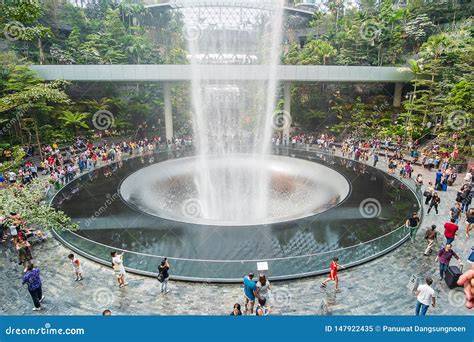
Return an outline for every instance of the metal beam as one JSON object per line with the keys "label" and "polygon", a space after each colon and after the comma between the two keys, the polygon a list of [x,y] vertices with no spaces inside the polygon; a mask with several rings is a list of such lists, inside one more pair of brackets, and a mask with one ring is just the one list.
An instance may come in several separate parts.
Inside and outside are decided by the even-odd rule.
{"label": "metal beam", "polygon": [[[191,68],[198,67],[200,74],[204,80],[225,81],[235,80],[244,81],[266,81],[269,74],[269,66],[265,65],[201,65],[197,66],[185,65],[144,65],[31,65],[31,69],[37,72],[40,77],[46,80],[64,79],[72,81],[89,81],[132,82],[187,81],[191,80]],[[392,82],[397,83],[410,82],[413,78],[413,74],[407,68],[387,67],[355,66],[312,66],[280,65],[277,74],[281,81],[304,82]]]}

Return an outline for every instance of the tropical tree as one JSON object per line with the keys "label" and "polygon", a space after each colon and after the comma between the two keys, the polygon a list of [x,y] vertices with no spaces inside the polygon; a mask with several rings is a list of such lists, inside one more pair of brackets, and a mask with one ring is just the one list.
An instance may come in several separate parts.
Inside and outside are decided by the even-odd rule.
{"label": "tropical tree", "polygon": [[63,121],[65,126],[72,127],[73,127],[75,135],[76,136],[78,136],[79,130],[80,128],[89,129],[89,127],[86,122],[91,114],[87,113],[72,112],[68,110],[63,112],[62,116],[59,117],[59,120]]}

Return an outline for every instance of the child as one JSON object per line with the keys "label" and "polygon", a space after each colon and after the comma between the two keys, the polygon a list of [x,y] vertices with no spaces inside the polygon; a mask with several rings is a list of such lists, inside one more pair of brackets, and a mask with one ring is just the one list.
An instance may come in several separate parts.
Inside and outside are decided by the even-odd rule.
{"label": "child", "polygon": [[75,258],[74,254],[69,254],[68,258],[73,268],[73,269],[75,276],[75,281],[79,281],[83,280],[82,273],[82,269],[79,259]]}
{"label": "child", "polygon": [[335,283],[335,292],[340,292],[339,288],[338,287],[338,277],[337,273],[339,268],[344,268],[343,266],[338,264],[338,257],[334,257],[331,263],[330,268],[330,274],[328,278],[322,282],[321,283],[321,287],[324,288],[326,287],[326,283],[330,281],[334,281]]}

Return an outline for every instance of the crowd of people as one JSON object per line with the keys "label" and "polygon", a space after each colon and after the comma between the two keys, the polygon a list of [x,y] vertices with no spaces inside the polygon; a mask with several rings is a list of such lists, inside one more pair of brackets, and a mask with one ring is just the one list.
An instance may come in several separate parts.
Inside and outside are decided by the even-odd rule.
{"label": "crowd of people", "polygon": [[[453,272],[449,265],[453,257],[462,268],[464,257],[470,262],[474,262],[474,252],[465,256],[456,252],[456,239],[460,224],[464,225],[463,230],[467,240],[474,225],[474,208],[470,208],[473,195],[472,170],[468,170],[460,185],[458,181],[457,169],[449,164],[449,156],[429,158],[424,156],[418,158],[419,141],[412,142],[408,147],[411,160],[404,158],[401,140],[393,142],[389,139],[383,140],[378,139],[364,140],[349,137],[340,145],[340,152],[343,157],[366,164],[370,163],[375,167],[383,156],[389,173],[394,174],[398,168],[400,178],[412,178],[418,164],[428,172],[432,169],[436,169],[432,180],[425,184],[421,170],[413,180],[419,192],[424,187],[423,193],[426,215],[430,214],[433,208],[438,215],[442,197],[440,194],[450,186],[459,186],[455,202],[451,207],[449,221],[444,224],[444,240],[440,241],[436,225],[432,225],[424,232],[427,244],[423,254],[429,257],[434,250],[437,240],[441,245],[436,254],[436,261],[439,265],[440,280],[446,280],[447,275]],[[76,138],[73,144],[62,148],[55,144],[43,146],[41,150],[43,157],[38,166],[32,161],[32,153],[18,170],[11,170],[3,177],[9,186],[24,186],[40,176],[48,177],[58,189],[72,180],[78,175],[102,165],[121,160],[125,157],[152,155],[171,146],[178,150],[192,144],[192,138],[178,138],[166,143],[157,137],[135,140],[113,141],[96,144],[81,138]],[[19,262],[23,267],[23,284],[27,284],[34,304],[34,310],[42,310],[41,302],[44,298],[41,286],[40,269],[33,266],[32,244],[31,239],[42,241],[45,236],[41,230],[29,227],[19,213],[10,213],[0,217],[2,232],[1,241],[12,245],[17,252]],[[271,295],[272,287],[265,273],[260,273],[257,280],[251,271],[243,280],[244,304],[242,309],[241,303],[235,303],[231,315],[253,314],[263,316],[272,314]],[[276,136],[272,138],[273,145],[296,148],[304,146],[316,146],[332,154],[336,153],[336,144],[333,136],[327,134],[315,135],[299,134],[292,136]],[[426,314],[430,305],[436,306],[435,293],[432,287],[433,279],[429,277],[416,290],[417,299],[415,314]],[[119,288],[127,286],[123,254],[113,251],[111,255],[112,265]],[[158,265],[157,274],[161,293],[165,294],[169,293],[170,263],[166,258]],[[339,264],[339,259],[335,256],[331,263],[328,278],[321,282],[320,286],[325,289],[328,282],[334,282],[336,292],[340,292],[339,285],[338,270],[345,268]],[[69,254],[68,259],[73,271],[75,282],[84,280],[82,264],[74,254]],[[410,237],[414,242],[421,222],[417,212],[407,220],[406,224],[410,229]],[[470,281],[473,276],[462,276],[458,271],[454,278],[456,282]],[[468,300],[468,307],[473,305],[472,298]]]}

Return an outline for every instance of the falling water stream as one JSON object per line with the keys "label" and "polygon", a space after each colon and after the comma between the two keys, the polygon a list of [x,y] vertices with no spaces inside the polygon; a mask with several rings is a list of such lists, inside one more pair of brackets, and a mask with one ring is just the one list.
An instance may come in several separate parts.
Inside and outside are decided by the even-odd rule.
{"label": "falling water stream", "polygon": [[[249,12],[239,21],[223,16],[209,14],[201,16],[198,20],[194,17],[184,15],[185,32],[192,69],[191,94],[192,98],[194,139],[197,154],[194,177],[197,199],[201,208],[200,216],[205,219],[233,221],[238,222],[242,217],[263,220],[268,214],[273,177],[265,166],[270,149],[273,115],[275,108],[278,83],[277,72],[280,56],[281,37],[283,22],[283,0],[264,0],[265,5],[259,11]],[[225,65],[246,64],[264,64],[267,78],[263,81],[211,81],[204,73],[202,65],[220,65],[215,71],[226,73]],[[249,145],[248,156],[243,163],[233,163],[238,148],[243,145]],[[210,162],[217,154],[221,163]],[[243,8],[235,7],[235,12],[239,13]],[[226,77],[215,77],[221,79]]]}

